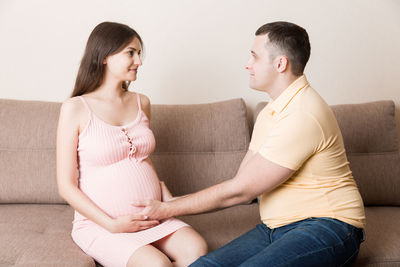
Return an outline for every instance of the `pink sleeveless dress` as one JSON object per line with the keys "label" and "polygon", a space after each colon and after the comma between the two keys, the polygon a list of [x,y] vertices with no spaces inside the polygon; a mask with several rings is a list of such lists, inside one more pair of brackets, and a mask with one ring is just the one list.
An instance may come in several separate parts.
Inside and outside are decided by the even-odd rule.
{"label": "pink sleeveless dress", "polygon": [[[158,177],[150,162],[148,156],[154,151],[155,145],[154,135],[149,128],[149,121],[141,107],[139,94],[136,94],[139,108],[136,119],[125,126],[113,126],[103,121],[94,114],[83,97],[79,97],[87,109],[90,117],[88,124],[79,136],[77,151],[78,155],[79,183],[80,190],[100,208],[112,218],[140,212],[142,208],[133,207],[131,203],[135,200],[153,199],[161,200],[161,189]],[[82,250],[104,266],[126,266],[129,259],[136,249],[156,241],[188,225],[181,221],[173,218],[162,221],[159,225],[149,229],[132,233],[111,233],[75,211],[75,217],[73,222],[72,237],[74,241]]]}

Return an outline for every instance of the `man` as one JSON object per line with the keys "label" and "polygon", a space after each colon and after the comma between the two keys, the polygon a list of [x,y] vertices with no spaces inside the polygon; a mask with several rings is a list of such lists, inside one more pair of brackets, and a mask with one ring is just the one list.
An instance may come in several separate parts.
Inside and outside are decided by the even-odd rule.
{"label": "man", "polygon": [[259,114],[255,124],[248,152],[244,158],[235,177],[231,179],[198,192],[177,198],[169,202],[139,201],[134,205],[147,207],[142,212],[153,220],[188,214],[196,214],[229,207],[247,202],[260,195],[260,213],[262,222],[252,230],[219,249],[197,260],[192,266],[340,266],[351,264],[357,256],[365,224],[365,218],[362,200],[349,167],[340,130],[333,114],[328,105],[309,84],[303,72],[310,55],[310,46],[307,32],[302,28],[289,22],[275,22],[264,25],[257,30],[250,59],[245,67],[250,73],[250,88],[268,93],[271,99],[269,103]]}

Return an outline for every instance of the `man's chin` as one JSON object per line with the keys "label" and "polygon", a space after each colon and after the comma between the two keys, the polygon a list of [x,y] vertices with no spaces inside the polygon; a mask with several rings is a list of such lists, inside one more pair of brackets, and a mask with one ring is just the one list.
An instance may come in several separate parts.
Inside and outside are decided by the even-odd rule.
{"label": "man's chin", "polygon": [[264,91],[261,87],[260,89],[259,87],[252,84],[249,84],[249,87],[253,90],[260,91],[261,92],[265,92],[265,89]]}

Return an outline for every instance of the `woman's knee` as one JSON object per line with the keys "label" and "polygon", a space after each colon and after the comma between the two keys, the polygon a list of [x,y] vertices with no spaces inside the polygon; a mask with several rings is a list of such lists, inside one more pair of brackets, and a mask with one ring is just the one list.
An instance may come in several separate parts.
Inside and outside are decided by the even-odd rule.
{"label": "woman's knee", "polygon": [[173,265],[171,261],[166,256],[164,257],[155,257],[139,260],[140,261],[130,260],[128,262],[127,267],[172,267]]}
{"label": "woman's knee", "polygon": [[148,245],[139,249],[134,253],[132,255],[129,259],[126,267],[171,267],[173,266],[169,258],[163,253],[153,246]]}
{"label": "woman's knee", "polygon": [[203,237],[191,228],[185,229],[186,233],[185,234],[185,241],[182,240],[182,242],[185,242],[183,246],[181,244],[179,247],[179,252],[174,255],[173,257],[176,262],[179,263],[178,266],[187,266],[195,261],[202,256],[206,255],[208,251],[208,247],[206,242]]}
{"label": "woman's knee", "polygon": [[189,259],[195,260],[204,255],[207,254],[208,250],[208,246],[206,242],[203,237],[201,237],[197,232],[193,232],[195,233],[192,233],[192,238],[190,244],[186,244],[184,253],[186,257],[191,258]]}

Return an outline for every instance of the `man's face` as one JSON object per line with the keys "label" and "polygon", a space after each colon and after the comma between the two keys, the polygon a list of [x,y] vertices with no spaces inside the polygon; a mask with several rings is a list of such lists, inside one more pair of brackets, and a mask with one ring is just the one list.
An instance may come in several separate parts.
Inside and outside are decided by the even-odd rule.
{"label": "man's face", "polygon": [[250,75],[250,79],[249,84],[250,88],[261,91],[267,92],[270,87],[274,82],[277,77],[278,73],[273,63],[274,62],[273,57],[274,47],[270,43],[267,35],[260,35],[255,37],[255,38],[251,52],[251,56],[246,65],[246,69],[248,70]]}

